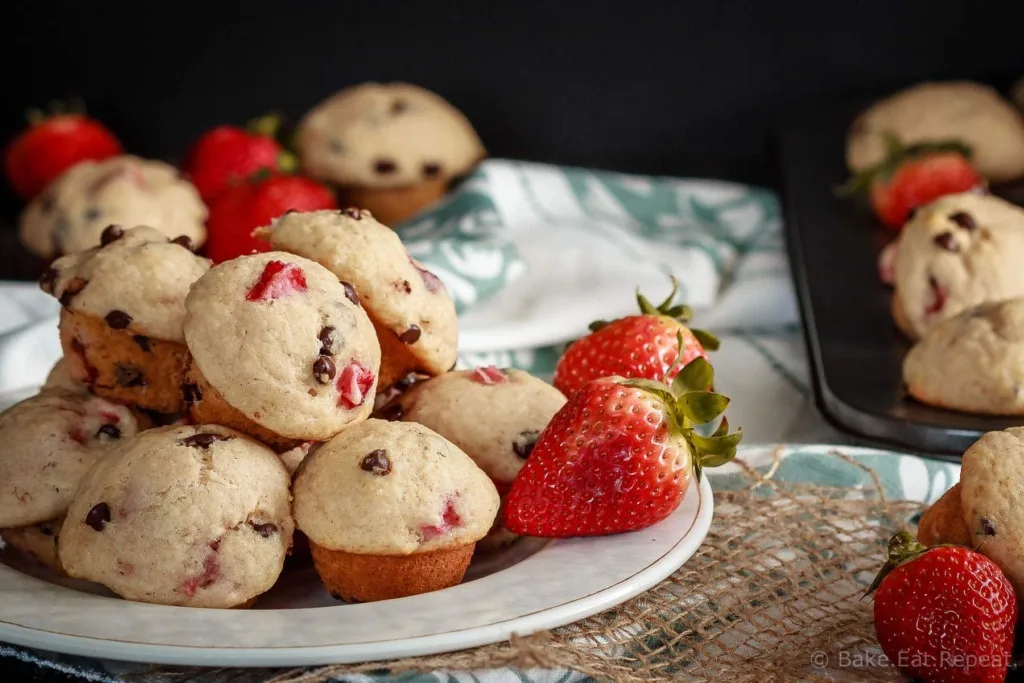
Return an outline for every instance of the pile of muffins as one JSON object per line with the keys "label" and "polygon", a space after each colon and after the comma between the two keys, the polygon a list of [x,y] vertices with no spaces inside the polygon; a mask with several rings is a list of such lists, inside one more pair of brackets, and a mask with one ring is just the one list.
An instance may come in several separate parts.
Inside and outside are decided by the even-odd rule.
{"label": "pile of muffins", "polygon": [[310,557],[327,591],[345,601],[383,600],[436,590],[460,583],[474,553],[498,550],[516,539],[500,526],[500,502],[545,426],[566,400],[556,389],[527,373],[490,367],[455,371],[458,325],[454,306],[440,280],[409,256],[396,234],[362,208],[290,214],[257,232],[274,249],[215,265],[194,253],[192,235],[171,238],[154,228],[108,226],[100,233],[98,246],[57,259],[42,275],[41,287],[61,302],[60,336],[64,354],[41,392],[0,414],[0,533],[7,545],[61,574],[102,584],[123,598],[160,604],[221,608],[248,607],[280,579],[287,563]]}

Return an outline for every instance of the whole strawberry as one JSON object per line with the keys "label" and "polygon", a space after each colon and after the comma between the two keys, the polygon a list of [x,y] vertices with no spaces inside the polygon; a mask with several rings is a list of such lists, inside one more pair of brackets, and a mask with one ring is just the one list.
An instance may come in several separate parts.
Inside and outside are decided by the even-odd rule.
{"label": "whole strawberry", "polygon": [[642,314],[618,319],[611,322],[597,321],[590,326],[592,333],[571,344],[559,360],[554,371],[553,383],[565,396],[571,396],[587,382],[601,377],[618,376],[629,378],[644,378],[668,383],[672,381],[679,369],[698,357],[707,359],[707,350],[716,350],[719,345],[718,340],[707,332],[688,328],[685,324],[693,315],[688,306],[672,304],[678,290],[678,282],[672,277],[672,293],[656,307],[638,292],[637,299]]}
{"label": "whole strawberry", "polygon": [[209,204],[231,186],[239,184],[261,169],[289,172],[295,169],[295,160],[275,138],[279,122],[276,117],[266,116],[251,122],[247,128],[229,125],[219,126],[202,135],[193,146],[187,157],[183,170],[196,187],[204,201]]}
{"label": "whole strawberry", "polygon": [[256,228],[269,225],[274,219],[291,210],[302,212],[337,208],[335,197],[325,186],[305,177],[274,175],[263,171],[252,178],[225,191],[211,204],[207,221],[208,235],[206,246],[207,255],[215,264],[246,254],[269,251],[269,243],[251,236]]}
{"label": "whole strawberry", "polygon": [[887,562],[873,584],[875,628],[879,643],[889,660],[905,674],[928,683],[1000,683],[1005,680],[1011,660],[1018,606],[1012,585],[995,563],[976,551],[960,546],[937,546],[927,549],[906,532],[901,532],[890,540]]}
{"label": "whole strawberry", "polygon": [[610,534],[641,529],[665,519],[678,507],[693,477],[700,477],[701,468],[722,465],[733,457],[742,435],[741,430],[729,435],[725,418],[713,436],[700,436],[692,427],[715,420],[725,409],[730,399],[708,390],[713,382],[713,370],[707,361],[700,357],[682,368],[671,388],[653,380],[607,377],[590,381],[572,396],[543,431],[508,494],[504,519],[505,527],[516,534],[547,538],[556,538]]}
{"label": "whole strawberry", "polygon": [[34,112],[29,115],[30,126],[13,139],[5,151],[5,172],[9,181],[19,196],[29,202],[54,180],[77,163],[87,160],[101,160],[121,154],[124,150],[117,138],[99,122],[80,113],[58,113],[48,117],[40,112]]}

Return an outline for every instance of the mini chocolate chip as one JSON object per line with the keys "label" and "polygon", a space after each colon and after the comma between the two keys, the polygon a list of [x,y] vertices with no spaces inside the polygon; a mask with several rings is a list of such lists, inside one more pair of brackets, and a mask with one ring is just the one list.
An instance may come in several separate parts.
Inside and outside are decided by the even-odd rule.
{"label": "mini chocolate chip", "polygon": [[392,102],[390,109],[390,113],[394,115],[400,114],[407,110],[409,106],[407,102],[401,99],[397,99]]}
{"label": "mini chocolate chip", "polygon": [[933,238],[933,242],[940,247],[951,252],[956,252],[960,251],[960,246],[957,242],[952,232],[947,231],[938,234]]}
{"label": "mini chocolate chip", "polygon": [[122,227],[112,223],[105,228],[101,235],[101,246],[106,246],[112,243],[123,237],[124,231]]}
{"label": "mini chocolate chip", "polygon": [[318,333],[318,339],[321,343],[321,348],[320,353],[323,355],[333,355],[332,347],[334,342],[333,335],[336,328],[333,326],[326,326]]}
{"label": "mini chocolate chip", "polygon": [[268,538],[278,532],[278,526],[270,522],[264,523],[258,523],[251,521],[247,522],[251,528],[263,538]]}
{"label": "mini chocolate chip", "polygon": [[977,229],[977,224],[971,215],[965,212],[961,211],[949,215],[948,219],[955,223],[964,229],[970,231]]}
{"label": "mini chocolate chip", "polygon": [[84,215],[85,221],[94,221],[98,219],[102,216],[102,212],[97,208],[91,207],[85,211]]}
{"label": "mini chocolate chip", "polygon": [[398,169],[396,162],[392,160],[383,158],[377,160],[374,165],[374,169],[377,174],[384,175],[390,174],[396,172]]}
{"label": "mini chocolate chip", "polygon": [[411,294],[412,289],[411,284],[405,279],[401,280],[395,281],[394,285],[398,290],[402,291],[407,294]]}
{"label": "mini chocolate chip", "polygon": [[60,305],[66,308],[70,306],[75,296],[81,292],[88,283],[84,280],[80,278],[75,278],[67,285],[59,297]]}
{"label": "mini chocolate chip", "polygon": [[193,383],[185,383],[181,385],[181,390],[186,404],[193,404],[202,400],[202,395],[201,391],[197,385]]}
{"label": "mini chocolate chip", "polygon": [[378,413],[378,418],[390,421],[397,421],[401,419],[404,414],[404,410],[401,404],[396,403],[383,407]]}
{"label": "mini chocolate chip", "polygon": [[425,178],[434,178],[440,175],[441,171],[441,167],[440,163],[429,162],[422,164],[422,172]]}
{"label": "mini chocolate chip", "polygon": [[190,251],[195,251],[195,244],[189,236],[185,235],[181,235],[171,240],[171,243],[176,244]]}
{"label": "mini chocolate chip", "polygon": [[399,340],[405,344],[410,345],[416,343],[420,338],[421,334],[421,330],[419,326],[413,324],[400,335],[399,336]]}
{"label": "mini chocolate chip", "polygon": [[980,522],[983,530],[984,534],[988,536],[996,536],[996,530],[991,520],[987,518],[981,518]]}
{"label": "mini chocolate chip", "polygon": [[147,353],[151,351],[151,347],[150,340],[147,336],[137,334],[132,337],[134,342],[139,346],[141,350]]}
{"label": "mini chocolate chip", "polygon": [[329,356],[322,355],[317,358],[313,365],[313,373],[315,380],[321,384],[329,384],[336,374],[336,368],[334,362]]}
{"label": "mini chocolate chip", "polygon": [[538,430],[525,430],[517,435],[513,442],[512,447],[514,452],[519,458],[524,459],[528,458],[535,446],[540,434]]}
{"label": "mini chocolate chip", "polygon": [[104,501],[93,506],[86,515],[84,522],[93,529],[98,532],[103,530],[105,526],[111,519],[111,512],[109,506]]}
{"label": "mini chocolate chip", "polygon": [[332,153],[337,154],[342,154],[344,151],[344,146],[340,140],[334,139],[329,140],[329,147]]}
{"label": "mini chocolate chip", "polygon": [[346,298],[350,300],[354,304],[357,306],[361,306],[360,300],[356,291],[354,287],[348,282],[342,281],[341,283],[344,289]]}
{"label": "mini chocolate chip", "polygon": [[112,439],[121,439],[121,430],[115,424],[104,424],[96,431],[96,437],[98,438],[102,435]]}
{"label": "mini chocolate chip", "polygon": [[392,468],[386,450],[382,449],[377,449],[372,451],[363,458],[360,463],[360,468],[367,472],[382,476],[389,474]]}
{"label": "mini chocolate chip", "polygon": [[347,207],[341,211],[342,214],[354,220],[360,220],[363,218],[361,209],[354,207]]}
{"label": "mini chocolate chip", "polygon": [[119,386],[127,388],[139,386],[144,386],[146,384],[143,373],[139,368],[129,364],[117,363],[114,368],[115,380]]}
{"label": "mini chocolate chip", "polygon": [[227,441],[234,438],[231,436],[227,436],[215,433],[205,432],[201,432],[182,439],[179,442],[181,445],[203,449],[207,449],[214,443],[218,441]]}
{"label": "mini chocolate chip", "polygon": [[105,317],[106,324],[113,329],[125,329],[130,325],[133,319],[132,316],[124,311],[115,309],[109,312]]}
{"label": "mini chocolate chip", "polygon": [[59,274],[59,273],[54,267],[47,267],[42,273],[39,278],[39,284],[42,290],[48,293],[52,293],[54,284]]}
{"label": "mini chocolate chip", "polygon": [[54,532],[54,529],[51,523],[44,523],[39,526],[39,531],[44,535],[48,536],[52,536]]}

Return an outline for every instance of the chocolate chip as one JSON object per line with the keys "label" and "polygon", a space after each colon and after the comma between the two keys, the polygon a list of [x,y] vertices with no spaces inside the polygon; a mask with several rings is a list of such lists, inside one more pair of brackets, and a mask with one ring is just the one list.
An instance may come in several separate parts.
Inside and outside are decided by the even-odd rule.
{"label": "chocolate chip", "polygon": [[142,351],[147,353],[151,351],[151,347],[150,340],[147,336],[135,334],[132,338],[135,343],[139,346]]}
{"label": "chocolate chip", "polygon": [[269,522],[265,523],[258,523],[251,521],[247,522],[251,528],[263,538],[268,538],[278,532],[278,527],[274,524]]}
{"label": "chocolate chip", "polygon": [[344,146],[340,140],[335,139],[331,139],[328,144],[330,149],[332,153],[336,154],[340,154],[344,153]]}
{"label": "chocolate chip", "polygon": [[98,219],[102,216],[102,212],[97,208],[91,207],[85,211],[84,215],[85,221],[94,221]]}
{"label": "chocolate chip", "polygon": [[144,386],[146,384],[143,373],[139,368],[129,364],[117,363],[114,368],[115,380],[118,385],[122,387],[129,388],[139,386]]}
{"label": "chocolate chip", "polygon": [[205,432],[201,432],[182,439],[179,442],[181,445],[203,449],[207,449],[214,443],[220,441],[227,441],[232,439],[232,436],[227,436],[215,433]]}
{"label": "chocolate chip", "polygon": [[97,430],[96,435],[97,438],[104,436],[110,439],[120,439],[122,434],[120,428],[113,424],[104,424]]}
{"label": "chocolate chip", "polygon": [[106,246],[119,239],[124,236],[124,231],[121,226],[112,223],[105,228],[101,235],[101,246]]}
{"label": "chocolate chip", "polygon": [[427,162],[422,165],[422,172],[425,178],[434,178],[440,175],[441,171],[441,166],[439,163]]}
{"label": "chocolate chip", "polygon": [[409,105],[406,101],[399,99],[395,99],[392,103],[390,107],[390,114],[395,115],[400,114],[407,110]]}
{"label": "chocolate chip", "polygon": [[189,236],[185,235],[181,235],[171,240],[171,243],[176,244],[190,251],[195,251],[195,244]]}
{"label": "chocolate chip", "polygon": [[130,325],[133,319],[132,316],[124,311],[115,309],[109,312],[105,317],[106,324],[113,329],[125,329]]}
{"label": "chocolate chip", "polygon": [[202,395],[201,391],[197,385],[193,383],[185,383],[181,385],[181,390],[186,404],[193,404],[202,400]]}
{"label": "chocolate chip", "polygon": [[103,530],[105,526],[111,519],[111,512],[108,504],[102,502],[93,506],[86,515],[84,522],[93,529],[98,532]]}
{"label": "chocolate chip", "polygon": [[970,231],[977,229],[977,224],[971,215],[965,212],[961,211],[949,215],[948,219],[955,223],[964,229]]}
{"label": "chocolate chip", "polygon": [[390,174],[396,172],[398,169],[396,162],[392,160],[383,158],[377,160],[374,165],[374,169],[377,174],[384,175]]}
{"label": "chocolate chip", "polygon": [[402,291],[406,294],[411,294],[412,289],[411,285],[408,281],[403,279],[394,282],[394,286],[400,291]]}
{"label": "chocolate chip", "polygon": [[313,365],[313,373],[315,380],[321,384],[329,384],[336,374],[336,368],[334,362],[329,356],[322,355],[317,358]]}
{"label": "chocolate chip", "polygon": [[360,300],[356,291],[354,287],[348,282],[342,281],[341,283],[344,289],[346,298],[350,300],[354,304],[357,306],[361,306]]}
{"label": "chocolate chip", "polygon": [[400,335],[399,336],[399,340],[405,344],[410,345],[416,343],[420,338],[421,334],[421,330],[419,326],[413,324]]}
{"label": "chocolate chip", "polygon": [[54,532],[54,529],[51,523],[43,523],[38,527],[40,532],[44,535],[48,536],[52,536]]}
{"label": "chocolate chip", "polygon": [[47,267],[42,273],[39,278],[39,285],[42,290],[48,293],[52,293],[54,284],[59,274],[59,273],[54,267]]}
{"label": "chocolate chip", "polygon": [[952,232],[947,231],[937,234],[933,239],[934,243],[943,249],[953,252],[957,252],[960,250],[960,246],[957,242]]}
{"label": "chocolate chip", "polygon": [[987,518],[981,518],[980,522],[983,531],[985,535],[990,536],[996,536],[996,530],[991,520]]}
{"label": "chocolate chip", "polygon": [[333,335],[336,328],[332,326],[324,326],[318,334],[318,339],[321,343],[320,353],[323,355],[333,355],[332,347],[334,342]]}
{"label": "chocolate chip", "polygon": [[67,285],[59,297],[60,305],[66,308],[70,306],[75,296],[81,292],[88,283],[83,278],[75,278]]}
{"label": "chocolate chip", "polygon": [[404,414],[404,410],[401,404],[396,403],[383,407],[378,413],[378,418],[390,421],[397,421],[401,419]]}
{"label": "chocolate chip", "polygon": [[372,451],[363,458],[360,463],[360,468],[365,471],[371,473],[381,476],[388,475],[391,471],[391,464],[385,449],[377,449]]}
{"label": "chocolate chip", "polygon": [[347,207],[341,211],[342,214],[354,220],[361,220],[363,216],[360,208],[354,207]]}
{"label": "chocolate chip", "polygon": [[540,434],[538,430],[526,430],[519,433],[513,441],[512,447],[515,455],[522,459],[527,459],[532,452]]}

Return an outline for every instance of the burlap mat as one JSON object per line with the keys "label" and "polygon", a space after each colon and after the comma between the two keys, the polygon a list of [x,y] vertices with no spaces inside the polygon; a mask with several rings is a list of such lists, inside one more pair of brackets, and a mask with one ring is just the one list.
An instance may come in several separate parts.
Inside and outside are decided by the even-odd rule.
{"label": "burlap mat", "polygon": [[600,680],[627,683],[655,681],[745,681],[836,680],[879,681],[898,680],[897,672],[880,655],[874,640],[871,599],[862,599],[866,587],[883,561],[889,536],[904,527],[923,506],[915,502],[887,500],[880,482],[870,470],[837,452],[832,454],[871,473],[875,486],[857,489],[778,482],[773,478],[778,462],[765,474],[746,469],[747,485],[736,490],[716,490],[716,510],[710,533],[698,553],[677,572],[649,592],[618,607],[569,626],[504,643],[456,653],[391,661],[296,670],[161,670],[148,673],[164,680],[269,681],[276,683],[316,683],[349,673],[492,669],[509,666],[572,669]]}

